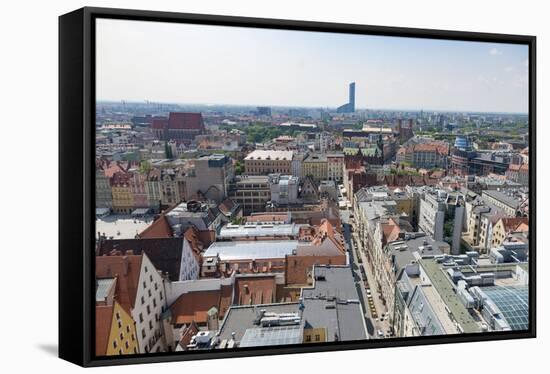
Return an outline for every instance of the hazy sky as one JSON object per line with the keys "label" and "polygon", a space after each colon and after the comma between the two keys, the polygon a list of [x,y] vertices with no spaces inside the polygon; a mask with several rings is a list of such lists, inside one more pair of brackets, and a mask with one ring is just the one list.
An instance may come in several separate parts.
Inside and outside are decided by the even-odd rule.
{"label": "hazy sky", "polygon": [[519,45],[465,42],[295,31],[275,30],[101,19],[97,23],[97,99],[178,103],[335,107],[347,102],[349,81],[356,81],[356,107],[361,108],[528,112],[528,46]]}

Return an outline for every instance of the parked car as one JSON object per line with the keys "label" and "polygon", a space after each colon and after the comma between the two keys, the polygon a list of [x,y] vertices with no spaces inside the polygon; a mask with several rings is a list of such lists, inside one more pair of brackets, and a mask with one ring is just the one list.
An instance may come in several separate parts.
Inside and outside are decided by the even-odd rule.
{"label": "parked car", "polygon": [[377,336],[381,338],[384,337],[384,332],[383,334],[382,330],[378,330],[377,334],[379,335]]}

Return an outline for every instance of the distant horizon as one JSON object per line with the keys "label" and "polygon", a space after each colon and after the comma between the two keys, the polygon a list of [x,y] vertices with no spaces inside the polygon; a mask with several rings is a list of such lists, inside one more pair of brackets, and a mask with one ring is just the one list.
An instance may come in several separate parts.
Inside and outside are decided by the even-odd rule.
{"label": "distant horizon", "polygon": [[[272,109],[281,109],[286,108],[295,109],[324,110],[328,109],[336,112],[337,106],[307,106],[285,105],[251,104],[235,104],[213,103],[195,103],[189,102],[185,103],[173,102],[163,102],[149,101],[149,102],[133,100],[124,100],[98,99],[96,101],[96,105],[102,103],[115,103],[122,104],[122,102],[129,104],[158,105],[200,106],[209,107],[248,107],[252,108],[263,107],[268,107]],[[530,112],[516,112],[464,110],[442,109],[436,109],[438,110],[427,108],[414,109],[400,108],[374,108],[356,107],[355,113],[363,111],[378,111],[401,112],[426,112],[449,113],[487,114],[523,115],[528,116]],[[354,113],[345,113],[349,115]]]}
{"label": "distant horizon", "polygon": [[186,102],[208,103],[223,102],[227,105],[244,106],[253,101],[255,106],[335,108],[348,103],[348,83],[356,82],[356,108],[386,108],[391,111],[406,108],[430,108],[437,111],[473,112],[484,113],[529,113],[528,45],[401,37],[204,25],[159,22],[104,19],[96,19],[96,93],[103,100],[119,101]]}

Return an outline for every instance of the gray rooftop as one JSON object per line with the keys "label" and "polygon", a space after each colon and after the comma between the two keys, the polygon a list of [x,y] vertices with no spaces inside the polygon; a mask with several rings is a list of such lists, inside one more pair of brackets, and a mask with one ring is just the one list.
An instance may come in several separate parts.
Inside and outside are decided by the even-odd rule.
{"label": "gray rooftop", "polygon": [[250,328],[246,330],[239,345],[241,347],[273,346],[277,345],[294,344],[301,344],[303,339],[303,327],[299,325],[295,325],[293,326],[285,326],[261,328],[263,327]]}
{"label": "gray rooftop", "polygon": [[513,208],[517,209],[520,205],[520,201],[516,198],[512,196],[510,196],[503,192],[495,190],[484,190],[482,193],[482,198],[484,194],[485,195],[489,196]]}
{"label": "gray rooftop", "polygon": [[387,249],[393,255],[396,271],[398,271],[415,260],[413,253],[417,252],[422,256],[431,256],[440,255],[446,252],[448,253],[450,248],[448,243],[441,241],[436,241],[431,237],[423,233],[408,233],[404,234],[414,236],[409,239],[395,241],[388,244]]}
{"label": "gray rooftop", "polygon": [[278,304],[269,304],[250,306],[231,306],[228,310],[220,327],[219,336],[220,341],[226,339],[228,340],[232,338],[232,333],[235,333],[235,342],[240,343],[245,334],[248,329],[254,329],[260,327],[254,323],[258,315],[259,311],[264,310],[267,312],[280,313],[294,313],[298,311],[299,303],[280,303]]}
{"label": "gray rooftop", "polygon": [[304,307],[302,317],[305,328],[326,328],[327,336],[327,341],[337,341],[363,340],[368,338],[363,311],[359,299],[350,266],[315,266],[314,276],[315,280],[312,288],[302,288],[302,296]]}
{"label": "gray rooftop", "polygon": [[219,256],[221,261],[241,260],[250,259],[262,259],[283,258],[287,255],[291,255],[298,245],[298,241],[290,240],[266,240],[264,241],[246,241],[224,242],[215,242],[204,252],[203,257]]}

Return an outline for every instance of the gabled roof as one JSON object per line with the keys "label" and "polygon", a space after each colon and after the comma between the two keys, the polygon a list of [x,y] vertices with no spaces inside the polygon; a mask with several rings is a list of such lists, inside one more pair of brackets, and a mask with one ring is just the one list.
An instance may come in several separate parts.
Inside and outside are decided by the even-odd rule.
{"label": "gabled roof", "polygon": [[120,251],[123,255],[128,251],[133,251],[133,255],[140,255],[144,252],[154,265],[156,269],[169,274],[170,280],[175,281],[179,280],[183,247],[183,242],[184,238],[180,237],[173,237],[171,238],[135,239],[103,240],[100,244],[99,251],[100,255],[106,255],[114,251]]}
{"label": "gabled roof", "polygon": [[310,255],[315,256],[336,256],[345,254],[345,246],[342,234],[335,230],[331,223],[327,219],[323,219],[317,229],[312,241],[308,244],[298,246],[297,251],[297,255],[302,256]]}
{"label": "gabled roof", "polygon": [[504,217],[506,218],[501,218],[506,233],[507,233],[519,231],[524,231],[524,230],[526,226],[528,231],[529,219],[528,217]]}
{"label": "gabled roof", "polygon": [[399,238],[399,234],[401,230],[399,226],[393,219],[388,219],[390,220],[386,223],[382,223],[381,225],[383,234],[383,245],[390,242],[397,240]]}
{"label": "gabled roof", "polygon": [[114,161],[109,163],[102,166],[102,170],[104,171],[105,176],[109,178],[113,177],[114,174],[118,172],[126,172],[128,169],[128,165],[120,162],[114,162]]}
{"label": "gabled roof", "polygon": [[227,198],[221,202],[218,207],[218,208],[225,216],[229,217],[233,215],[239,208],[239,205],[237,204],[232,200],[228,198]]}
{"label": "gabled roof", "polygon": [[124,309],[130,314],[135,304],[141,268],[142,256],[134,255],[96,256],[96,278],[117,278],[116,286],[115,298]]}
{"label": "gabled roof", "polygon": [[199,264],[201,261],[201,254],[204,247],[204,243],[200,240],[199,231],[193,226],[187,229],[184,234],[184,238],[188,241],[190,246],[197,261]]}
{"label": "gabled roof", "polygon": [[106,355],[107,351],[107,346],[109,343],[109,339],[111,328],[113,312],[114,308],[114,304],[110,305],[96,305],[95,312],[95,352],[97,356],[101,356]]}
{"label": "gabled roof", "polygon": [[195,322],[192,322],[192,323],[185,327],[183,330],[181,338],[179,342],[180,346],[185,349],[190,343],[193,336],[194,336],[199,332],[199,328]]}
{"label": "gabled roof", "polygon": [[163,213],[160,217],[153,222],[144,230],[138,234],[138,237],[143,239],[160,238],[172,238],[174,234],[171,226],[168,220]]}
{"label": "gabled roof", "polygon": [[132,174],[128,172],[123,172],[119,171],[114,173],[110,180],[111,187],[112,186],[124,187],[129,186]]}

